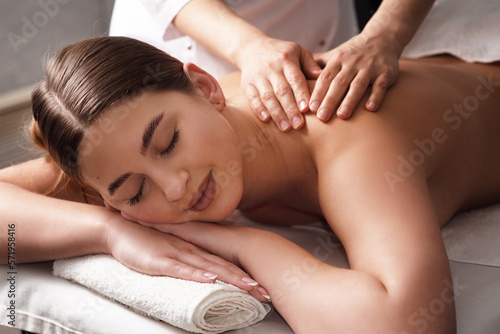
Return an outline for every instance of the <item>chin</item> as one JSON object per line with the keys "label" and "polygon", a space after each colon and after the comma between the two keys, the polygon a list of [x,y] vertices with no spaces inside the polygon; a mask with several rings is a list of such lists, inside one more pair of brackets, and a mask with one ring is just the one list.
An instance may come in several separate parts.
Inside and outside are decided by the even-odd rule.
{"label": "chin", "polygon": [[217,205],[212,206],[210,216],[211,216],[209,221],[214,222],[222,221],[228,219],[234,212],[238,207],[241,197],[242,196],[232,196],[228,196],[225,198],[219,198],[218,203],[212,203]]}

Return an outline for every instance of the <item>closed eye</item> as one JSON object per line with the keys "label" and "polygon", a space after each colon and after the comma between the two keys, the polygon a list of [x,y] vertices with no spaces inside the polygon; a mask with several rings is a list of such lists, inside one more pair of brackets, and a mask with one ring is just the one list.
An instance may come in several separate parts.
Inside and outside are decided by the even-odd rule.
{"label": "closed eye", "polygon": [[128,200],[128,204],[129,206],[133,206],[140,202],[141,199],[143,195],[143,191],[145,182],[145,178],[143,178],[141,183],[137,194],[132,198]]}
{"label": "closed eye", "polygon": [[175,130],[171,141],[168,147],[163,150],[158,154],[162,157],[164,157],[170,155],[179,139],[180,130]]}

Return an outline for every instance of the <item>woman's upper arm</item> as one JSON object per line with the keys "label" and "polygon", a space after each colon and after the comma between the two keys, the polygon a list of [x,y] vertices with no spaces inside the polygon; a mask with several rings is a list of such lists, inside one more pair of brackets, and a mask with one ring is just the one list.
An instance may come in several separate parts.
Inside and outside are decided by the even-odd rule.
{"label": "woman's upper arm", "polygon": [[412,301],[406,304],[410,309],[426,305],[441,294],[445,280],[451,280],[449,266],[439,227],[427,189],[425,177],[417,172],[392,188],[386,178],[387,172],[397,173],[397,154],[391,153],[387,148],[383,151],[372,148],[354,151],[350,154],[343,156],[337,166],[320,173],[320,199],[322,208],[327,220],[344,245],[352,269],[367,272],[382,282],[389,294],[397,298]]}
{"label": "woman's upper arm", "polygon": [[46,157],[32,160],[8,167],[0,170],[0,182],[10,183],[19,186],[19,187],[32,192],[42,194],[49,190],[56,181],[59,175],[60,169]]}
{"label": "woman's upper arm", "polygon": [[34,193],[46,195],[57,198],[80,202],[87,202],[83,194],[83,189],[71,181],[65,182],[64,178],[61,182],[62,170],[49,158],[43,157],[8,167],[0,170],[0,182],[13,184],[23,189]]}

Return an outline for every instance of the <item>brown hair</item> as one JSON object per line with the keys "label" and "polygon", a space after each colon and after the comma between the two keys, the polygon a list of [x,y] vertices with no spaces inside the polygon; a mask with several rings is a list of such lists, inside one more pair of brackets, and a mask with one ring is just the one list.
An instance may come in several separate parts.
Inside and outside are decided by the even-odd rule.
{"label": "brown hair", "polygon": [[151,45],[127,37],[96,37],[64,47],[49,61],[45,71],[45,78],[32,92],[32,105],[34,121],[31,130],[32,137],[37,145],[47,150],[52,158],[69,177],[79,184],[84,184],[79,167],[79,151],[91,125],[107,110],[118,103],[137,96],[145,91],[163,91],[174,90],[188,92],[192,91],[193,84],[183,71],[183,63]]}

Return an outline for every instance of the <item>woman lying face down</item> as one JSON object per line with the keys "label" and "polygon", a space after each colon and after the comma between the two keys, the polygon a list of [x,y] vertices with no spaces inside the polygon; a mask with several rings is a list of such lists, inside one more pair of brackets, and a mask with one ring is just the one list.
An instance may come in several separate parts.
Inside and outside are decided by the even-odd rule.
{"label": "woman lying face down", "polygon": [[[243,267],[267,289],[276,307],[295,332],[413,333],[451,333],[455,331],[454,302],[448,302],[441,315],[424,327],[415,326],[418,310],[429,305],[452,281],[439,227],[458,211],[495,202],[500,198],[499,149],[500,68],[496,65],[467,64],[448,57],[401,62],[401,75],[397,84],[391,89],[377,114],[360,111],[348,122],[323,123],[307,114],[305,129],[286,134],[255,119],[244,97],[238,90],[238,73],[218,81],[193,64],[182,64],[150,46],[130,39],[102,37],[78,43],[64,49],[49,65],[46,79],[33,94],[33,111],[40,138],[62,170],[77,182],[98,192],[108,207],[120,211],[125,218],[179,236]],[[352,269],[346,270],[326,265],[290,242],[272,233],[239,227],[207,224],[225,219],[236,209],[256,220],[283,223],[305,223],[324,218],[343,243]],[[312,272],[301,280],[300,289],[283,284],[282,276],[294,263],[314,263]]]}

